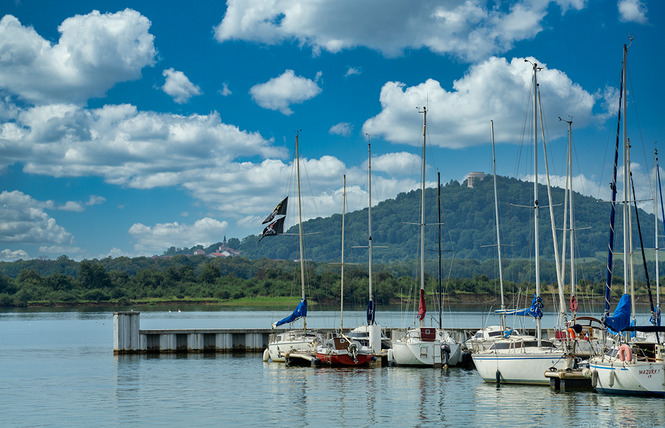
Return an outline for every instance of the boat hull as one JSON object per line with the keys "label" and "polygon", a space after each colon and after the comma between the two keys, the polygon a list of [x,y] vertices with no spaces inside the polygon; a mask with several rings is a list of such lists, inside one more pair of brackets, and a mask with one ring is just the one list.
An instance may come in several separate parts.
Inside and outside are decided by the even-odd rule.
{"label": "boat hull", "polygon": [[317,352],[316,357],[320,360],[320,364],[335,367],[345,367],[368,366],[374,356],[369,354],[358,354],[355,359],[347,353],[329,354],[331,353],[322,353]]}
{"label": "boat hull", "polygon": [[308,353],[314,353],[317,342],[317,337],[310,334],[306,335],[299,331],[298,331],[279,334],[276,339],[270,342],[268,346],[269,357],[272,362],[280,362],[282,363],[286,361],[286,354],[291,352]]}
{"label": "boat hull", "polygon": [[598,362],[592,360],[589,365],[589,368],[597,373],[597,380],[595,388],[598,392],[602,393],[628,395],[633,395],[656,396],[665,398],[665,364],[662,362],[637,362],[633,364],[615,361]]}
{"label": "boat hull", "polygon": [[545,352],[541,353],[513,353],[509,354],[495,353],[486,353],[472,354],[472,358],[475,366],[478,372],[485,382],[492,383],[496,383],[498,379],[500,383],[526,384],[543,385],[549,385],[549,379],[545,377],[544,372],[551,368],[562,369],[566,368],[567,361],[563,356],[563,352]]}
{"label": "boat hull", "polygon": [[395,365],[400,366],[429,367],[438,366],[442,365],[442,359],[441,344],[438,340],[429,342],[418,340],[409,340],[405,341],[394,341],[392,348],[392,361]]}

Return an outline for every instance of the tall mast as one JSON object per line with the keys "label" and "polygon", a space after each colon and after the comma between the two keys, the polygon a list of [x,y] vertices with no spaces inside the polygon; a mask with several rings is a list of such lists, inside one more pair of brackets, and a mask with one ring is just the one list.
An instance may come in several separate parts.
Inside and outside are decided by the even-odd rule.
{"label": "tall mast", "polygon": [[[569,145],[568,158],[570,182],[569,199],[570,221],[570,269],[571,291],[571,298],[575,297],[576,291],[575,262],[575,234],[574,211],[573,182],[572,159],[572,120],[568,122],[569,130]],[[572,311],[572,319],[575,319],[576,315],[576,311]]]}
{"label": "tall mast", "polygon": [[344,236],[345,226],[346,186],[346,176],[344,173],[343,178],[343,199],[342,220],[341,243],[341,271],[340,276],[341,280],[340,285],[340,333],[344,332],[343,331],[343,312],[344,290]]}
{"label": "tall mast", "polygon": [[440,172],[437,172],[437,181],[438,199],[437,197],[438,205],[438,277],[439,299],[439,328],[442,328],[442,286],[442,263],[441,240],[441,193]]}
{"label": "tall mast", "polygon": [[[423,113],[423,136],[422,159],[422,169],[421,192],[421,208],[420,237],[420,285],[421,293],[423,293],[425,288],[424,284],[425,262],[424,264],[425,238],[425,165],[426,143],[426,124],[427,108],[423,107],[421,113]],[[420,319],[420,326],[422,327],[424,323],[424,319]]]}
{"label": "tall mast", "polygon": [[658,224],[659,220],[658,207],[658,191],[660,186],[658,170],[658,158],[657,149],[654,149],[654,163],[655,167],[654,176],[654,240],[656,283],[656,297],[657,295],[656,303],[658,307],[660,305],[659,290],[659,249]]}
{"label": "tall mast", "polygon": [[[538,71],[537,63],[533,63],[533,89],[534,121],[533,125],[534,129],[534,225],[535,235],[534,239],[535,257],[535,270],[536,296],[540,297],[540,274],[539,251],[539,214],[538,187],[538,164],[537,149],[538,131],[537,118],[538,104],[537,100],[538,96],[537,69]],[[537,337],[538,346],[541,346],[541,319],[536,317]]]}
{"label": "tall mast", "polygon": [[[369,301],[372,302],[373,301],[372,276],[372,265],[373,255],[372,251],[373,247],[372,242],[372,221],[371,208],[372,204],[371,193],[372,195],[371,188],[372,181],[371,170],[371,144],[372,143],[368,142],[368,196],[369,200],[368,205],[368,229],[369,233],[368,244],[369,257],[368,268],[369,275],[368,279],[369,283]],[[372,325],[373,321],[368,320]]]}
{"label": "tall mast", "polygon": [[501,315],[501,326],[502,330],[505,329],[505,314],[502,312],[505,310],[504,293],[502,266],[501,248],[499,226],[499,218],[498,203],[497,190],[496,167],[494,133],[493,119],[491,120],[491,132],[492,154],[494,185],[494,200],[495,210],[496,230],[499,273],[500,281],[501,303],[502,314]]}
{"label": "tall mast", "polygon": [[623,181],[624,190],[623,207],[623,235],[624,255],[623,259],[624,267],[624,294],[628,294],[628,282],[629,268],[628,264],[629,252],[628,229],[630,228],[629,217],[630,210],[629,205],[630,201],[629,196],[629,147],[626,126],[626,77],[627,46],[624,43],[623,54],[622,74],[624,83],[623,88],[623,143],[624,174]]}
{"label": "tall mast", "polygon": [[[305,284],[304,261],[303,241],[302,220],[301,194],[300,181],[300,169],[298,135],[296,132],[296,161],[297,181],[298,203],[299,229],[300,264],[301,284],[301,294],[303,301],[305,298]],[[303,317],[303,327],[306,331],[306,317]]]}

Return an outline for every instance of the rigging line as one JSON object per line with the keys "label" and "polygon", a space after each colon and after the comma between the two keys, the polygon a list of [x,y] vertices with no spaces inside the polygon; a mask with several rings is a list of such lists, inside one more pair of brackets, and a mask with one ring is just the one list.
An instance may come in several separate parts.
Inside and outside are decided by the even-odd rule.
{"label": "rigging line", "polygon": [[[634,111],[634,115],[636,120],[643,156],[645,161],[644,165],[648,165],[647,160],[648,159],[646,154],[644,140],[636,102],[635,96],[635,92],[632,81],[632,74],[630,71],[628,63],[627,65],[627,69],[628,80],[630,84],[631,91],[630,92],[630,97]],[[650,185],[651,194],[653,192],[653,187],[651,174],[647,174]]]}

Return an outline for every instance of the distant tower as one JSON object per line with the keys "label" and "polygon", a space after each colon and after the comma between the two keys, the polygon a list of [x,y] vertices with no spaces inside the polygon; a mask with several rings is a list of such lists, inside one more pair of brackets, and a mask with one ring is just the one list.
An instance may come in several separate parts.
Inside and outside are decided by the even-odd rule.
{"label": "distant tower", "polygon": [[469,188],[473,188],[474,186],[474,182],[477,181],[483,180],[486,175],[485,173],[481,172],[471,172],[466,175],[467,186]]}

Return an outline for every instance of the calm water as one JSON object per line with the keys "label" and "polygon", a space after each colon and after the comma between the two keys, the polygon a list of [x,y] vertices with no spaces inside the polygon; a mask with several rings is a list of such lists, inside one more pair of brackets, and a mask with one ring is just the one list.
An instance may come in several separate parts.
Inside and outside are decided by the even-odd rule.
{"label": "calm water", "polygon": [[[495,386],[484,383],[474,370],[451,369],[445,370],[397,368],[364,369],[286,368],[282,365],[263,363],[260,355],[236,356],[227,355],[149,356],[112,356],[112,312],[0,312],[0,426],[115,426],[122,425],[201,426],[354,426],[460,426],[665,426],[665,401],[658,399],[608,396],[592,393],[555,393],[547,387]],[[141,312],[141,328],[195,328],[265,327],[282,313],[241,311],[171,312]],[[307,318],[319,327],[333,327],[339,324],[339,315],[332,312]],[[464,326],[478,325],[479,313],[458,313],[453,315]],[[404,316],[396,312],[383,314],[382,324],[400,328]],[[344,324],[352,325],[363,318],[362,312],[348,312]]]}

